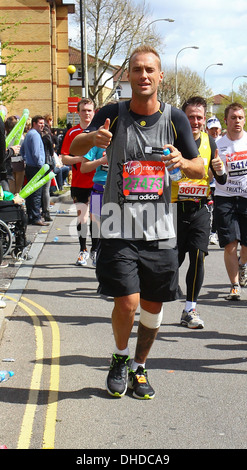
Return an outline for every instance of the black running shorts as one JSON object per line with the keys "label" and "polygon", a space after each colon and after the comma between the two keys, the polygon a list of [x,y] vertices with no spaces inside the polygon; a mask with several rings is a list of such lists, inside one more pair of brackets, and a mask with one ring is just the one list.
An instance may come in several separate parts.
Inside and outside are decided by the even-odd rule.
{"label": "black running shorts", "polygon": [[166,302],[174,300],[178,298],[178,261],[177,248],[165,249],[159,249],[159,242],[139,240],[132,241],[120,239],[101,239],[97,253],[96,273],[99,284],[98,293],[108,296],[115,297],[125,296],[136,293],[140,293],[140,297],[144,300],[156,302]]}
{"label": "black running shorts", "polygon": [[215,218],[220,247],[224,247],[228,244],[238,239],[241,245],[247,246],[247,198],[237,196],[233,197],[215,196]]}
{"label": "black running shorts", "polygon": [[82,203],[86,204],[90,201],[89,200],[91,194],[92,188],[85,188],[71,187],[71,196],[73,200],[74,203]]}

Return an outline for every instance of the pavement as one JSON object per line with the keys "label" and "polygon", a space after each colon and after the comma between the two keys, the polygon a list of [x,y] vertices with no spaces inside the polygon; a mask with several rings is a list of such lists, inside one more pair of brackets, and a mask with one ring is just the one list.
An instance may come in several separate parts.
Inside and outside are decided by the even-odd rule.
{"label": "pavement", "polygon": [[[111,326],[112,301],[101,299],[97,292],[95,270],[90,262],[86,267],[74,266],[78,250],[78,240],[71,236],[72,223],[75,218],[69,192],[56,200],[51,212],[54,220],[47,229],[28,225],[28,238],[34,237],[30,253],[34,257],[18,266],[9,259],[9,267],[1,269],[1,291],[8,297],[15,297],[16,301],[6,300],[7,307],[0,310],[0,329],[5,331],[1,345],[2,358],[15,358],[15,377],[0,389],[0,403],[4,408],[2,428],[3,442],[9,448],[16,448],[16,437],[13,431],[18,432],[26,403],[32,374],[36,363],[34,337],[26,311],[15,303],[25,290],[25,300],[34,301],[41,309],[39,315],[44,337],[44,369],[41,384],[40,398],[31,437],[30,449],[39,449],[42,438],[38,423],[44,416],[49,386],[49,377],[52,361],[59,362],[60,383],[54,426],[56,430],[55,449],[194,449],[246,449],[247,434],[246,427],[246,375],[247,371],[246,326],[247,288],[242,289],[242,299],[238,303],[225,300],[229,290],[229,282],[224,263],[223,250],[217,245],[209,247],[209,254],[205,261],[205,278],[198,302],[198,309],[206,327],[201,330],[192,330],[180,326],[180,320],[185,298],[165,304],[163,321],[147,362],[147,367],[150,381],[156,392],[156,399],[145,402],[133,398],[130,390],[121,400],[111,399],[105,389],[105,379],[108,369],[114,341]],[[60,354],[50,352],[52,332],[56,325],[60,335]],[[139,313],[137,313],[129,345],[132,358],[135,348]],[[180,288],[185,292],[185,280],[188,260],[186,259],[180,270]],[[43,312],[51,312],[49,323]],[[58,338],[54,337],[54,346],[58,344]]]}
{"label": "pavement", "polygon": [[[42,227],[31,225],[27,225],[27,240],[34,244],[35,240],[36,249],[35,252],[31,246],[30,253],[32,255],[32,259],[28,261],[15,261],[9,253],[5,258],[0,269],[0,298],[8,294],[9,289],[12,292],[15,279],[20,268],[26,265],[26,281],[37,258],[38,254],[45,242],[47,233],[51,227],[52,222],[49,226]],[[64,193],[57,196],[52,196],[50,201],[51,205],[52,218],[55,218],[57,211],[59,212],[60,203],[71,199],[70,193],[70,189]],[[10,307],[8,304],[6,308],[0,308],[0,341],[5,327],[6,317],[13,313],[10,309],[12,307],[14,311],[14,306]],[[20,298],[25,285],[23,283],[23,289],[19,289],[18,297]],[[37,249],[37,242],[38,244],[38,252]]]}

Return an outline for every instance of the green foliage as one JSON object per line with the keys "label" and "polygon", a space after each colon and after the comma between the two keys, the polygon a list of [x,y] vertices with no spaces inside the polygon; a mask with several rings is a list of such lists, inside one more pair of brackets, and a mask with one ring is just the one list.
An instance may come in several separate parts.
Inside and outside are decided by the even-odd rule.
{"label": "green foliage", "polygon": [[[16,84],[21,82],[25,77],[25,81],[31,80],[31,78],[26,76],[35,68],[33,67],[26,68],[22,65],[16,64],[15,61],[19,54],[25,50],[14,47],[10,40],[9,40],[1,42],[1,62],[6,63],[7,69],[7,73],[6,77],[2,77],[1,81],[0,96],[0,101],[7,105],[15,100],[21,91],[27,89],[27,86],[17,87]],[[17,29],[22,23],[17,21],[14,25],[7,25],[7,18],[0,17],[0,33],[10,30],[10,37],[12,32],[12,31]]]}
{"label": "green foliage", "polygon": [[61,128],[66,128],[67,126],[67,118],[66,116],[63,118],[58,118],[58,127]]}
{"label": "green foliage", "polygon": [[[193,71],[188,67],[183,67],[179,69],[177,76],[177,88],[178,94],[179,108],[187,100],[192,96],[200,95],[208,99],[212,95],[212,91],[206,87],[203,81],[197,72]],[[159,88],[159,98],[164,101],[169,103],[174,106],[176,106],[176,88],[174,70],[170,67],[166,67],[164,73],[164,78]]]}
{"label": "green foliage", "polygon": [[247,83],[246,81],[241,85],[239,87],[239,93],[243,99],[245,103],[245,106],[247,106]]}
{"label": "green foliage", "polygon": [[[247,103],[244,96],[236,93],[233,93],[233,96],[226,96],[225,99],[223,99],[221,104],[218,109],[216,115],[217,117],[220,121],[222,128],[222,130],[226,129],[226,125],[224,119],[224,112],[226,107],[232,102],[236,102],[241,104],[245,107],[245,113],[247,109]],[[246,132],[247,130],[247,124],[246,122],[244,129]]]}

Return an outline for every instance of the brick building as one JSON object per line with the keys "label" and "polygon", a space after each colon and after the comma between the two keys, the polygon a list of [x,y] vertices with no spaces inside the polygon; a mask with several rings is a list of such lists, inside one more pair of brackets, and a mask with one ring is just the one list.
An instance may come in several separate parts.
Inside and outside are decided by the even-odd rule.
{"label": "brick building", "polygon": [[[0,42],[10,41],[13,47],[24,50],[15,58],[15,63],[8,66],[22,66],[30,70],[21,81],[20,85],[15,83],[16,87],[23,88],[23,84],[28,88],[20,91],[19,95],[14,102],[8,105],[8,114],[16,114],[21,115],[24,108],[28,108],[31,116],[38,114],[52,113],[54,118],[54,125],[56,125],[58,117],[64,118],[68,112],[69,78],[67,68],[69,64],[68,41],[68,14],[74,13],[74,0],[0,0],[0,17],[7,27],[13,25],[10,29],[5,29],[0,35]],[[17,22],[21,22],[17,28],[13,27]],[[4,50],[1,57],[4,63]]]}

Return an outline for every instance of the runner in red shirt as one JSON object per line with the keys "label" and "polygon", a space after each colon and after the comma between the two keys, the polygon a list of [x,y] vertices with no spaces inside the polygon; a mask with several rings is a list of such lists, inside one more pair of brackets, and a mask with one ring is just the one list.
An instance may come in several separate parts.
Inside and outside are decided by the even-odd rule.
{"label": "runner in red shirt", "polygon": [[[75,137],[88,127],[94,115],[94,104],[92,100],[87,98],[85,98],[78,102],[77,109],[80,119],[80,123],[67,131],[61,148],[62,160],[65,165],[70,165],[72,169],[71,196],[74,202],[77,206],[77,230],[80,246],[80,251],[75,265],[86,266],[89,255],[86,246],[87,228],[87,224],[89,212],[89,201],[91,192],[93,185],[93,178],[95,171],[89,173],[83,174],[80,172],[80,168],[83,157],[81,156],[72,156],[69,151],[71,143]],[[92,240],[92,246],[93,244],[93,238]],[[93,251],[93,245],[91,251]]]}

